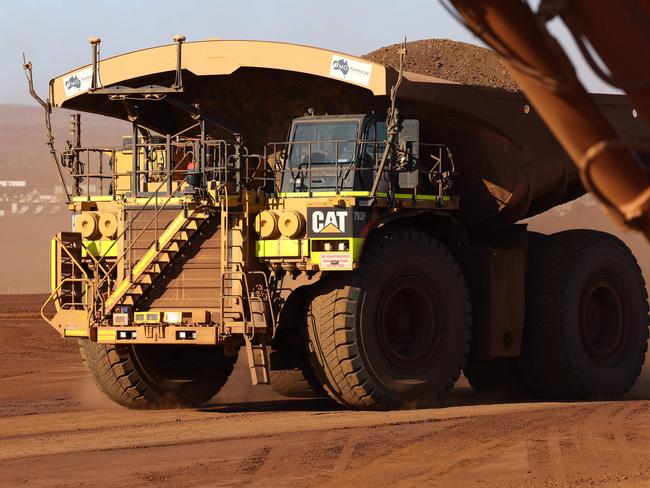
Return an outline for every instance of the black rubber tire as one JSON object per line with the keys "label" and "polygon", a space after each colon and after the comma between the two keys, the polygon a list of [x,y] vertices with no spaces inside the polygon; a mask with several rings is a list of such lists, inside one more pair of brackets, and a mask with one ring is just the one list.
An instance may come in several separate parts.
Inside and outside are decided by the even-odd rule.
{"label": "black rubber tire", "polygon": [[648,306],[645,282],[635,257],[621,240],[609,234],[590,230],[573,230],[555,234],[537,242],[530,250],[527,296],[526,324],[519,364],[528,385],[538,396],[557,399],[581,399],[618,397],[627,392],[639,376],[645,357],[648,338]]}
{"label": "black rubber tire", "polygon": [[443,245],[428,235],[412,229],[398,227],[384,232],[366,243],[359,273],[334,273],[322,280],[310,302],[307,325],[310,359],[314,372],[324,388],[333,399],[349,407],[360,409],[389,409],[422,408],[440,405],[456,381],[467,357],[471,335],[471,316],[469,294],[464,278],[455,260]]}
{"label": "black rubber tire", "polygon": [[326,394],[311,372],[311,367],[307,364],[304,368],[300,368],[277,370],[270,370],[271,386],[274,391],[284,396],[291,398],[323,398]]}
{"label": "black rubber tire", "polygon": [[307,347],[305,338],[306,294],[303,287],[290,294],[280,314],[278,330],[272,342],[270,377],[270,385],[275,392],[290,398],[321,398],[327,396],[314,374],[307,356]]}
{"label": "black rubber tire", "polygon": [[126,407],[140,409],[157,409],[191,407],[200,406],[215,395],[225,384],[233,369],[238,356],[230,357],[225,355],[222,348],[214,346],[122,345],[106,345],[80,339],[80,351],[86,368],[91,374],[100,390],[115,402]]}

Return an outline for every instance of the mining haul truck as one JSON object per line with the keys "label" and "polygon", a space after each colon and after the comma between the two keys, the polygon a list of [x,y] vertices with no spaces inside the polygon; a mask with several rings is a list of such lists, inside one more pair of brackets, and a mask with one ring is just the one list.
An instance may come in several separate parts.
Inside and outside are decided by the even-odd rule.
{"label": "mining haul truck", "polygon": [[[46,319],[63,337],[79,341],[82,359],[101,390],[118,404],[135,408],[195,407],[207,401],[226,384],[242,347],[246,354],[253,384],[268,384],[287,396],[327,396],[354,409],[398,409],[440,405],[463,370],[476,390],[520,386],[545,399],[619,397],[633,385],[642,367],[648,339],[648,307],[645,283],[634,256],[618,237],[590,230],[572,230],[546,236],[528,231],[521,221],[585,193],[575,168],[523,95],[396,70],[339,52],[283,43],[213,40],[188,43],[179,35],[174,43],[99,60],[99,39],[92,39],[93,62],[51,80],[46,106],[73,110],[71,139],[56,161],[69,188],[72,228],[58,233],[52,241],[51,294],[42,311]],[[132,131],[114,146],[84,147],[78,111],[129,120]],[[623,96],[593,95],[623,137],[643,138],[641,123]]]}

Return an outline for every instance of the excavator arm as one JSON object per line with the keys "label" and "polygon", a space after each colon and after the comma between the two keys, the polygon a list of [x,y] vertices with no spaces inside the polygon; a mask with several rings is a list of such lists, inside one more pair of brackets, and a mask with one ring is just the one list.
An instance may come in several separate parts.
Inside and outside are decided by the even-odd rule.
{"label": "excavator arm", "polygon": [[[547,29],[547,22],[559,16],[569,29],[590,66],[608,83],[624,91],[635,108],[630,115],[650,123],[650,0],[626,0],[596,5],[589,0],[542,0],[536,13],[523,0],[449,0],[453,7],[449,9],[461,22],[501,55],[506,66],[540,115],[579,169],[584,186],[593,193],[616,219],[650,237],[650,175],[640,160],[640,155],[650,153],[650,132],[646,130],[638,139],[629,140],[621,138],[578,79],[574,68],[564,50]],[[598,53],[600,61],[594,60],[592,52]]]}

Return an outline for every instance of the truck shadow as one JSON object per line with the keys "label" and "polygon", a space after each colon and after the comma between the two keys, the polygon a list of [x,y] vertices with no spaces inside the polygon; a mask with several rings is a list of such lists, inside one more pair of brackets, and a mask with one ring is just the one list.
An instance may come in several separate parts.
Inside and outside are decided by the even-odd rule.
{"label": "truck shadow", "polygon": [[[562,400],[547,398],[538,398],[526,392],[507,390],[495,390],[488,392],[477,392],[470,387],[457,387],[451,393],[446,402],[434,408],[467,407],[485,405],[492,405],[526,403],[530,404],[550,402],[567,403],[584,403],[608,401],[631,401],[648,399],[649,395],[641,395],[633,391],[624,397],[615,399],[599,398],[591,400]],[[197,411],[209,413],[252,413],[275,412],[310,412],[326,414],[331,412],[348,411],[349,409],[327,398],[315,398],[311,399],[296,399],[258,400],[222,403],[218,402],[209,403]]]}
{"label": "truck shadow", "polygon": [[213,404],[209,403],[197,411],[209,413],[237,413],[260,412],[278,412],[283,411],[290,412],[303,411],[307,412],[334,411],[339,411],[346,410],[346,408],[327,398],[316,398],[312,399],[294,399],[263,401],[251,401]]}
{"label": "truck shadow", "polygon": [[[350,410],[328,398],[314,398],[312,399],[295,399],[259,400],[232,402],[221,402],[215,401],[207,404],[197,411],[209,413],[236,413],[283,412],[320,412],[325,413]],[[434,408],[441,408],[498,404],[523,403],[536,403],[544,401],[533,397],[506,391],[500,392],[478,393],[470,387],[461,387],[453,390],[446,402]]]}

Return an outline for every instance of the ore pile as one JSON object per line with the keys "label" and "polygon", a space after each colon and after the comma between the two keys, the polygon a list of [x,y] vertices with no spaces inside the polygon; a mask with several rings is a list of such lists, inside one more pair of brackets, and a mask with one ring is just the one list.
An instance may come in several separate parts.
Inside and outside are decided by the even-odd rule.
{"label": "ore pile", "polygon": [[[461,42],[444,39],[425,39],[411,42],[407,42],[407,54],[405,60],[405,70],[417,73],[436,77],[464,84],[503,89],[510,91],[518,90],[517,83],[513,80],[496,53],[490,49]],[[398,69],[399,65],[398,43],[380,48],[363,56],[371,61]]]}

